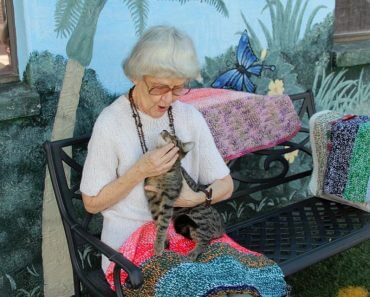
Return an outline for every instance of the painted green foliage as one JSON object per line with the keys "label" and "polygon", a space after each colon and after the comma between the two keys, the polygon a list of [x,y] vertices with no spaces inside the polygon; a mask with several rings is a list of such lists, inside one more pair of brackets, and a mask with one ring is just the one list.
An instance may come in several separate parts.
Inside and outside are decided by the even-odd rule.
{"label": "painted green foliage", "polygon": [[[42,143],[50,138],[60,92],[61,92],[66,65],[66,61],[63,57],[44,52],[32,54],[23,78],[25,82],[36,88],[41,100],[41,116],[0,123],[0,151],[2,155],[0,166],[1,172],[9,172],[1,178],[0,191],[2,195],[0,242],[2,267],[0,271],[0,296],[42,296],[41,227],[41,215],[45,161]],[[90,63],[92,54],[92,44],[99,14],[106,1],[95,0],[91,1],[74,0],[76,1],[58,1],[56,20],[59,25],[56,30],[65,37],[70,35],[67,47],[68,56],[86,66]],[[92,126],[101,110],[115,99],[117,95],[108,93],[97,79],[94,70],[86,69],[81,85],[80,95],[76,118],[75,135],[79,135],[91,133]],[[144,29],[144,23],[138,19],[146,20],[145,10],[135,9],[141,1],[124,1],[134,16],[139,34]],[[227,16],[227,11],[223,1],[206,1],[215,8]],[[81,257],[90,259],[90,254],[83,250]],[[181,5],[188,1],[180,1]]]}
{"label": "painted green foliage", "polygon": [[[277,68],[273,71],[263,71],[261,77],[251,77],[252,81],[257,86],[256,93],[265,94],[269,92],[269,84],[276,80],[283,81],[283,93],[290,94],[298,93],[312,87],[315,79],[316,61],[321,59],[324,53],[328,53],[331,47],[333,17],[329,14],[321,24],[312,25],[314,17],[323,6],[318,6],[310,13],[307,23],[303,24],[302,20],[305,15],[307,3],[300,0],[295,1],[293,7],[293,1],[288,1],[284,7],[281,0],[276,1],[266,1],[265,9],[269,10],[272,26],[271,33],[263,23],[259,21],[264,33],[267,45],[266,50],[261,46],[261,42],[247,21],[243,13],[240,15],[249,34],[252,49],[258,58],[266,65],[273,65]],[[218,208],[227,223],[238,221],[251,216],[255,213],[288,203],[297,199],[302,199],[308,196],[307,186],[308,178],[270,189],[253,194],[248,198],[226,202],[226,204]],[[236,48],[232,47],[223,54],[214,58],[207,57],[205,66],[202,72],[204,79],[204,86],[210,86],[219,74],[230,68],[234,62]],[[238,160],[232,168],[245,177],[252,176],[266,176],[263,166],[264,158],[251,155]],[[290,174],[310,169],[312,161],[309,156],[293,152],[285,156],[290,159]],[[281,171],[281,165],[277,162],[271,165],[270,174],[274,175]],[[235,188],[244,189],[248,187],[235,181]],[[305,32],[303,36],[298,35],[301,31]]]}
{"label": "painted green foliage", "polygon": [[[24,78],[29,83],[38,90],[41,100],[41,116],[32,118],[0,123],[0,150],[2,157],[0,163],[0,171],[7,173],[1,178],[0,189],[2,197],[0,212],[0,242],[2,266],[0,270],[0,295],[40,296],[42,285],[41,246],[41,214],[45,160],[41,145],[45,139],[49,139],[64,75],[66,62],[64,58],[44,52],[32,54]],[[266,93],[271,80],[281,79],[284,83],[285,93],[293,93],[313,87],[319,109],[334,107],[341,111],[354,110],[365,110],[370,98],[370,88],[366,81],[364,72],[356,79],[349,80],[345,78],[346,71],[330,72],[328,54],[330,49],[333,24],[333,16],[329,14],[321,24],[312,25],[315,14],[322,7],[317,7],[310,15],[302,38],[296,33],[303,27],[302,18],[306,1],[289,1],[285,8],[280,1],[266,1],[266,8],[276,23],[271,32],[264,27],[265,36],[268,44],[267,54],[262,62],[276,66],[276,71],[264,71],[262,77],[253,79],[259,93]],[[59,34],[70,36],[68,55],[86,65],[90,63],[92,52],[92,42],[99,14],[106,1],[88,1],[58,1],[58,5],[69,3],[69,7],[60,8],[60,23]],[[256,213],[307,196],[307,179],[254,194],[246,200],[228,202],[219,209],[224,219],[230,223],[252,216]],[[89,133],[96,118],[102,109],[115,99],[116,95],[108,93],[96,78],[95,71],[86,68],[81,87],[75,130],[75,136]],[[235,47],[230,47],[226,52],[216,57],[207,57],[202,72],[205,84],[194,86],[209,86],[221,72],[233,66],[235,58]],[[130,11],[138,34],[143,30],[148,13],[147,1],[127,1],[122,1]],[[263,160],[248,156],[235,165],[235,170],[242,170],[244,175],[263,173]],[[310,166],[311,160],[304,155],[292,156],[292,173]],[[244,26],[240,30],[248,29],[254,51],[259,58],[263,49],[260,42],[244,19]],[[291,40],[281,35],[286,25],[281,22],[283,14],[296,17],[292,25],[285,16],[284,21],[292,26]],[[84,13],[92,13],[91,29],[83,33],[80,17]],[[213,6],[222,14],[227,15],[227,11],[223,1],[204,1]],[[83,40],[87,41],[80,57],[76,45]],[[273,172],[280,172],[279,164],[273,164]],[[82,257],[89,259],[89,251],[82,251]],[[83,11],[88,5],[93,12]],[[191,1],[179,0],[180,5]],[[235,187],[243,187],[237,183]]]}
{"label": "painted green foliage", "polygon": [[66,1],[59,0],[57,4],[55,15],[56,27],[57,34],[65,37],[70,34],[70,38],[68,41],[66,50],[68,57],[77,61],[82,65],[85,66],[89,65],[92,58],[93,42],[97,24],[100,13],[106,2],[106,0],[94,0],[84,1],[80,0]]}
{"label": "painted green foliage", "polygon": [[[293,1],[287,1],[285,8],[281,0],[271,1],[267,0],[265,8],[269,10],[272,26],[271,33],[263,23],[259,21],[264,33],[267,44],[267,49],[263,49],[260,41],[242,12],[241,16],[250,36],[251,46],[258,58],[262,60],[265,65],[276,65],[275,71],[263,71],[261,77],[251,77],[252,81],[257,85],[256,93],[265,94],[269,91],[269,84],[275,80],[282,80],[285,94],[293,94],[309,89],[313,89],[317,109],[333,109],[344,113],[349,112],[362,114],[370,112],[370,87],[366,82],[365,70],[361,71],[358,79],[346,79],[346,69],[330,72],[330,52],[332,47],[333,17],[331,13],[320,23],[312,25],[314,17],[323,6],[316,7],[310,14],[305,29],[302,20],[306,11],[307,1],[296,0],[293,8]],[[248,199],[228,202],[223,206],[219,208],[226,223],[238,221],[251,216],[255,213],[288,203],[293,200],[305,198],[308,194],[307,189],[308,179],[292,182],[288,185],[280,186],[251,195]],[[204,86],[210,86],[219,74],[233,66],[236,48],[232,47],[222,54],[214,58],[207,57],[202,72],[204,79]],[[263,168],[263,159],[253,156],[247,156],[235,162],[234,169],[246,177],[258,174],[259,168]],[[291,162],[291,174],[310,168],[312,161],[308,156],[300,154],[295,156],[294,152],[286,156]],[[279,167],[277,163],[271,167],[273,172],[279,172]],[[235,181],[235,187],[240,189],[246,187]],[[304,36],[299,36],[299,31],[304,31]],[[264,57],[263,50],[268,54]],[[261,175],[265,174],[262,169]]]}
{"label": "painted green foliage", "polygon": [[[36,89],[40,96],[41,114],[37,117],[19,119],[15,121],[0,122],[0,150],[2,157],[0,163],[0,171],[7,173],[1,177],[0,189],[1,195],[0,222],[0,259],[2,264],[0,270],[0,296],[42,296],[41,225],[41,212],[45,169],[45,157],[42,147],[43,142],[50,138],[52,124],[54,120],[58,98],[60,93],[66,64],[66,60],[61,56],[55,56],[47,52],[38,53],[36,52],[31,55],[23,80]],[[109,94],[98,81],[94,70],[86,69],[80,92],[80,101],[77,112],[77,121],[75,131],[75,135],[90,133],[94,122],[101,110],[116,98],[116,94]]]}

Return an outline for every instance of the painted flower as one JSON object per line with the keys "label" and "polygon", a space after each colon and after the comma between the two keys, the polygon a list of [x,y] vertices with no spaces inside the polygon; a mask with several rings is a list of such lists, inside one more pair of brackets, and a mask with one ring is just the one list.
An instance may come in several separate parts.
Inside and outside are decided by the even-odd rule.
{"label": "painted flower", "polygon": [[[284,154],[284,158],[290,163],[288,164],[292,164],[297,156],[298,156],[299,150],[294,150],[296,151],[293,151],[289,153]],[[285,146],[285,148],[288,148],[288,146]]]}
{"label": "painted flower", "polygon": [[267,54],[267,49],[263,49],[261,52],[260,56],[260,60],[262,61],[266,58]]}
{"label": "painted flower", "polygon": [[282,95],[284,91],[284,85],[283,80],[276,79],[271,81],[270,82],[268,86],[269,90],[268,95]]}
{"label": "painted flower", "polygon": [[357,286],[358,287],[352,286],[347,286],[349,287],[341,288],[339,291],[337,297],[369,297],[369,293],[367,289],[366,288]]}

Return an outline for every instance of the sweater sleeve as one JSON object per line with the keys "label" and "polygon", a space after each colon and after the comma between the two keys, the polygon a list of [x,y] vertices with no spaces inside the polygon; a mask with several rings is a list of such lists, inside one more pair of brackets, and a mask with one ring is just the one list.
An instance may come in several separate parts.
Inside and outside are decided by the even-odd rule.
{"label": "sweater sleeve", "polygon": [[196,129],[200,132],[199,139],[199,183],[204,184],[212,184],[215,180],[224,178],[231,173],[220,154],[217,148],[213,137],[207,123],[200,112],[196,110],[196,119],[194,123],[198,124]]}
{"label": "sweater sleeve", "polygon": [[91,196],[95,196],[100,192],[103,187],[117,178],[118,157],[115,151],[115,144],[111,137],[109,125],[110,121],[103,116],[99,116],[94,126],[91,138],[88,145],[88,153],[84,164],[80,187],[80,191],[85,194]]}

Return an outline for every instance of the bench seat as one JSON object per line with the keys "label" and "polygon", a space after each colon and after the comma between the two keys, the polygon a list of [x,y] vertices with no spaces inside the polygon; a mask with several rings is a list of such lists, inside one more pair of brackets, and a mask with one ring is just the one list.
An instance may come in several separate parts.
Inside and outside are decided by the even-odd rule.
{"label": "bench seat", "polygon": [[294,273],[313,264],[356,245],[365,240],[370,239],[370,213],[345,205],[315,197],[312,197],[272,211],[227,227],[227,234],[242,246],[261,253],[278,263],[286,276]]}

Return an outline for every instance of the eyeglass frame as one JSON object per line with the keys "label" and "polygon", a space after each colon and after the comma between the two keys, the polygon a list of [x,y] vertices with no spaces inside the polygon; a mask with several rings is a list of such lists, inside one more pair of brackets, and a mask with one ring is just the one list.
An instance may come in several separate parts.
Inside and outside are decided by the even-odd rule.
{"label": "eyeglass frame", "polygon": [[[150,88],[145,80],[145,78],[143,78],[143,80],[148,89],[148,93],[153,96],[162,96],[166,94],[167,94],[170,90],[172,94],[174,96],[183,96],[189,94],[189,93],[191,90],[191,88],[189,86],[189,81],[187,81],[181,89],[179,88],[176,88],[179,89],[182,90],[180,91],[187,90],[186,92],[178,95],[179,94],[174,93],[174,89],[175,91],[176,87],[171,88],[167,85],[164,85],[160,87],[152,87]],[[162,88],[168,91],[158,94],[153,94],[151,93],[153,89],[160,89]],[[185,86],[186,84],[186,88]]]}

